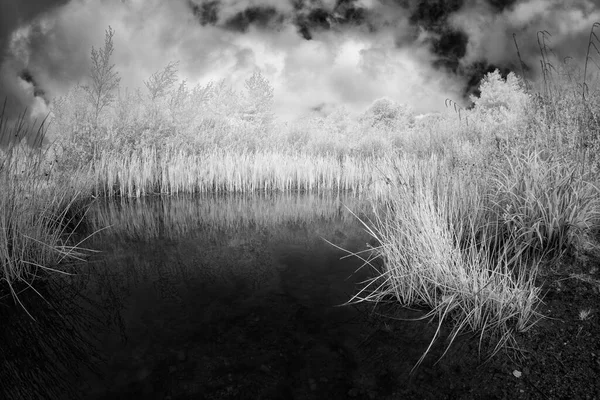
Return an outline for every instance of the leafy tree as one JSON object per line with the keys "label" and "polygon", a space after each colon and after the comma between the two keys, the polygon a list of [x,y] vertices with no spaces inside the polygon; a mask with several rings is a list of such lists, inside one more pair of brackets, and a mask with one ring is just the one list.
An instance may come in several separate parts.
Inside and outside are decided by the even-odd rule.
{"label": "leafy tree", "polygon": [[410,108],[387,98],[380,98],[375,101],[367,110],[363,115],[361,119],[372,127],[382,129],[394,130],[404,126],[411,125],[414,123],[414,116]]}
{"label": "leafy tree", "polygon": [[177,81],[178,77],[177,75],[178,71],[179,61],[173,62],[173,61],[168,64],[160,71],[155,72],[147,81],[143,81],[149,92],[149,99],[154,102],[158,98],[166,96]]}
{"label": "leafy tree", "polygon": [[509,73],[505,81],[501,76],[498,70],[487,74],[482,80],[480,86],[480,97],[470,96],[475,106],[475,110],[482,113],[503,114],[510,112],[517,112],[524,109],[529,100],[529,96],[524,88],[520,79],[513,73]]}
{"label": "leafy tree", "polygon": [[238,94],[232,86],[224,79],[211,86],[212,92],[208,106],[213,116],[221,118],[225,120],[230,120],[238,115],[240,107],[240,99]]}
{"label": "leafy tree", "polygon": [[350,112],[345,106],[335,106],[331,111],[324,119],[324,127],[327,132],[331,132],[339,134],[347,134],[355,130],[355,125]]}
{"label": "leafy tree", "polygon": [[480,88],[480,97],[471,96],[471,101],[475,104],[471,114],[475,117],[473,122],[477,128],[479,141],[487,141],[498,150],[516,149],[523,140],[527,140],[526,136],[530,130],[526,128],[530,106],[530,97],[520,79],[511,72],[504,80],[497,69],[495,71],[487,74],[481,81]]}
{"label": "leafy tree", "polygon": [[212,81],[203,86],[199,85],[189,88],[186,80],[182,80],[179,84],[170,94],[167,107],[169,111],[171,119],[173,123],[183,127],[191,128],[195,121],[204,116],[214,93],[214,85]]}
{"label": "leafy tree", "polygon": [[260,71],[256,70],[251,77],[245,81],[245,87],[246,91],[245,100],[244,119],[262,124],[270,123],[273,119],[274,89],[266,78],[262,76]]}
{"label": "leafy tree", "polygon": [[54,138],[54,149],[61,159],[60,168],[73,169],[90,161],[93,153],[96,138],[92,135],[93,111],[88,99],[88,94],[83,86],[77,84],[72,87],[63,95],[53,99],[51,107],[52,110],[49,128],[49,132]]}
{"label": "leafy tree", "polygon": [[151,101],[146,110],[145,118],[148,122],[149,128],[149,133],[156,134],[165,131],[172,131],[173,125],[169,119],[168,112],[169,100],[167,96],[178,79],[177,75],[179,62],[171,61],[163,69],[152,74],[148,80],[143,82],[148,91],[148,99]]}
{"label": "leafy tree", "polygon": [[92,64],[90,70],[90,75],[91,85],[83,87],[93,107],[93,120],[94,126],[97,126],[98,117],[104,108],[112,103],[115,98],[115,93],[119,87],[120,82],[120,78],[115,70],[115,65],[110,63],[110,59],[114,50],[113,39],[114,31],[110,26],[105,33],[105,39],[104,46],[98,50],[92,47],[91,54],[91,58]]}

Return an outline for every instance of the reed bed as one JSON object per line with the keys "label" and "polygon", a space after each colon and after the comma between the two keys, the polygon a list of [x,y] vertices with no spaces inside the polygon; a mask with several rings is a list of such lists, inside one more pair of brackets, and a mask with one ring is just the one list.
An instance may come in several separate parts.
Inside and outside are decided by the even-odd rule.
{"label": "reed bed", "polygon": [[[65,181],[50,179],[45,154],[41,151],[22,144],[22,140],[42,143],[43,126],[34,130],[24,122],[25,114],[20,116],[11,124],[0,112],[0,133],[5,137],[2,141],[9,144],[0,151],[0,230],[0,301],[4,298],[8,291],[18,303],[18,295],[23,289],[32,288],[32,284],[35,279],[43,279],[46,272],[64,272],[66,262],[81,258],[86,252],[74,242],[72,234],[85,210],[86,200],[82,198],[80,192]],[[9,143],[5,136],[18,139]],[[30,139],[27,135],[35,136]]]}
{"label": "reed bed", "polygon": [[326,191],[364,193],[362,192],[378,193],[385,190],[385,182],[379,171],[389,165],[389,158],[377,160],[347,155],[341,157],[303,154],[290,154],[273,152],[223,151],[214,151],[198,154],[190,154],[183,151],[169,150],[143,149],[126,155],[110,153],[105,153],[93,164],[94,190],[97,195],[108,196],[139,197],[154,194],[232,193],[305,192],[318,193]]}

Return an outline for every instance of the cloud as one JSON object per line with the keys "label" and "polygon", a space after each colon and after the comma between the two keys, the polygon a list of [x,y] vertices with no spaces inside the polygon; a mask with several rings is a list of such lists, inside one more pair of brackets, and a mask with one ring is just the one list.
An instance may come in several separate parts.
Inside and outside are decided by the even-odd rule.
{"label": "cloud", "polygon": [[[26,0],[5,0],[0,2],[0,101],[7,100],[7,108],[5,112],[5,117],[10,118],[23,111],[27,107],[38,110],[45,107],[45,101],[35,96],[37,82],[35,78],[27,80],[22,79],[24,65],[7,53],[28,53],[26,49],[20,47],[13,39],[18,39],[27,35],[27,28],[19,29],[25,27],[39,16],[50,10],[60,6],[66,2],[65,0],[50,0],[46,1]],[[29,54],[19,54],[24,57]]]}
{"label": "cloud", "polygon": [[465,65],[479,61],[485,61],[492,64],[517,68],[518,62],[513,34],[515,34],[523,61],[528,65],[531,72],[529,78],[535,78],[539,68],[540,51],[537,39],[539,31],[547,31],[551,36],[546,35],[546,44],[560,57],[574,57],[578,63],[583,62],[587,48],[588,38],[593,23],[600,20],[600,8],[591,0],[564,1],[560,0],[530,0],[517,2],[497,13],[488,3],[481,1],[472,7],[466,8],[451,16],[450,23],[456,28],[465,31],[469,38],[466,56],[460,61]]}
{"label": "cloud", "polygon": [[460,102],[476,86],[483,73],[496,67],[514,70],[518,64],[512,36],[516,32],[525,62],[535,71],[538,55],[536,32],[544,28],[552,33],[551,44],[555,50],[571,56],[574,49],[585,48],[592,21],[600,20],[599,8],[590,0],[567,1],[551,0],[477,0],[445,2],[437,0],[408,1],[376,0],[169,0],[117,0],[25,1],[0,2],[0,95],[15,97],[13,110],[26,106],[39,108],[77,82],[84,83],[88,73],[91,46],[101,47],[109,24],[115,31],[113,60],[121,77],[122,87],[143,88],[143,81],[170,61],[179,61],[180,76],[192,84],[227,78],[239,89],[257,67],[275,86],[275,105],[280,116],[293,117],[323,103],[342,104],[357,111],[379,97],[388,97],[424,112],[442,109],[448,97]]}

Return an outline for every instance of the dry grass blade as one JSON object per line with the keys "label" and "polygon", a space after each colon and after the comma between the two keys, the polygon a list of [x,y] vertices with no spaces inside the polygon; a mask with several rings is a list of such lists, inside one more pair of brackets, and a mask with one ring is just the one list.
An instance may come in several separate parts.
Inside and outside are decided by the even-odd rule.
{"label": "dry grass blade", "polygon": [[14,285],[23,285],[39,294],[32,284],[38,277],[38,271],[66,274],[62,265],[68,260],[83,260],[90,251],[72,243],[73,239],[72,235],[86,212],[80,213],[90,203],[81,198],[81,193],[76,190],[65,180],[50,181],[44,174],[45,153],[40,150],[45,134],[45,119],[35,128],[26,123],[26,112],[19,114],[15,121],[9,122],[3,111],[0,115],[0,141],[4,146],[0,151],[1,160],[0,179],[3,189],[0,195],[0,258],[2,262],[0,281],[5,282],[16,303],[24,307],[17,295],[21,290]]}
{"label": "dry grass blade", "polygon": [[[539,298],[539,291],[534,285],[537,268],[525,261],[526,253],[519,247],[523,237],[522,233],[507,236],[498,226],[498,208],[493,199],[485,195],[488,188],[483,182],[465,182],[466,176],[444,174],[438,160],[433,158],[426,161],[400,159],[395,165],[395,173],[398,178],[383,205],[375,208],[376,216],[372,222],[361,221],[367,231],[379,244],[363,262],[370,265],[377,258],[383,265],[374,269],[376,276],[366,281],[365,286],[349,302],[371,301],[376,303],[393,297],[401,306],[420,307],[427,310],[425,317],[437,320],[437,328],[429,345],[414,367],[413,371],[421,364],[440,335],[444,324],[450,323],[452,327],[444,356],[459,334],[469,331],[480,331],[480,347],[485,339],[491,341],[493,353],[512,340],[513,332],[527,329],[536,315],[535,309]],[[528,190],[517,183],[506,187],[507,197],[516,202],[515,190]]]}

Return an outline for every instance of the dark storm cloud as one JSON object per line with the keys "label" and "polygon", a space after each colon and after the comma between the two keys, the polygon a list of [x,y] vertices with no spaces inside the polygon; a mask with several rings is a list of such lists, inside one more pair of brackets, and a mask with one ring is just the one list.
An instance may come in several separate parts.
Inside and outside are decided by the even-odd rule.
{"label": "dark storm cloud", "polygon": [[[348,30],[363,32],[366,36],[399,27],[395,45],[400,48],[418,45],[427,47],[434,57],[430,62],[433,67],[453,74],[466,82],[465,94],[472,92],[484,74],[497,68],[505,72],[512,70],[521,71],[520,65],[516,64],[512,33],[517,33],[523,42],[523,49],[534,57],[525,57],[526,70],[534,73],[537,54],[536,31],[546,29],[567,36],[554,44],[556,51],[572,51],[572,43],[582,39],[581,26],[589,30],[593,21],[578,21],[573,14],[579,11],[583,17],[591,12],[598,12],[598,6],[591,0],[371,0],[282,0],[278,3],[288,6],[269,6],[273,1],[210,1],[190,0],[198,20],[203,24],[211,24],[230,30],[245,32],[251,26],[261,29],[276,29],[288,22],[295,25],[298,35],[305,40],[314,40],[328,32],[343,33]],[[221,18],[219,13],[226,13],[235,4],[236,14],[227,18]],[[409,28],[404,23],[405,19],[409,21]]]}
{"label": "dark storm cloud", "polygon": [[45,12],[68,2],[70,0],[2,0],[0,3],[0,62],[4,57],[5,51],[11,34],[18,26],[26,23]]}
{"label": "dark storm cloud", "polygon": [[492,7],[495,12],[502,12],[506,9],[512,7],[516,2],[517,4],[517,0],[487,0],[487,3]]}
{"label": "dark storm cloud", "polygon": [[[264,5],[259,2],[245,1],[235,2],[236,13],[225,17],[220,14],[228,14],[231,5],[224,1],[214,1],[188,0],[188,6],[201,25],[212,25],[239,32],[245,32],[251,25],[261,29],[277,29],[286,21],[290,21],[297,26],[299,34],[309,41],[315,33],[345,26],[368,26],[374,28],[371,23],[368,9],[357,5],[357,0],[318,1],[294,0],[281,0],[280,3],[289,6],[278,8],[268,1]],[[248,4],[240,10],[240,5],[245,3]]]}
{"label": "dark storm cloud", "polygon": [[190,8],[193,14],[198,20],[202,26],[209,25],[215,25],[218,21],[219,1],[213,0],[203,2],[198,4],[190,0],[187,3]]}
{"label": "dark storm cloud", "polygon": [[19,79],[20,78],[24,81],[32,85],[33,90],[33,95],[36,97],[44,97],[45,93],[44,89],[40,87],[37,83],[35,79],[32,75],[29,70],[25,69],[23,69],[19,75]]}
{"label": "dark storm cloud", "polygon": [[251,25],[262,29],[279,29],[282,25],[284,21],[284,16],[278,14],[277,10],[273,7],[249,7],[230,18],[224,23],[224,27],[228,29],[240,32],[246,32]]}
{"label": "dark storm cloud", "polygon": [[[461,67],[465,70],[490,69],[490,66],[521,73],[521,66],[517,57],[513,34],[516,35],[527,79],[534,79],[538,77],[540,52],[537,40],[537,32],[545,30],[552,34],[547,44],[557,57],[552,62],[557,65],[567,56],[573,57],[575,64],[581,65],[584,60],[589,32],[594,22],[600,21],[600,7],[596,1],[588,0],[532,0],[508,1],[488,0],[469,3],[469,7],[464,7],[449,17],[449,22],[451,26],[466,33],[469,39],[466,54],[460,59]],[[472,68],[483,64],[487,67]]]}
{"label": "dark storm cloud", "polygon": [[438,57],[434,62],[434,66],[442,68],[446,68],[455,73],[459,72],[458,71],[460,60],[466,53],[468,38],[466,34],[449,26],[448,21],[448,17],[453,13],[461,9],[464,4],[463,0],[426,0],[422,1],[413,2],[412,11],[410,16],[410,20],[413,25],[433,34],[427,42],[434,54]]}
{"label": "dark storm cloud", "polygon": [[335,12],[339,17],[340,21],[346,21],[347,24],[362,25],[368,23],[369,13],[367,9],[362,7],[357,6],[355,0],[346,0],[344,1],[339,1],[336,7]]}
{"label": "dark storm cloud", "polygon": [[[489,0],[485,1],[445,0],[374,0],[370,1],[350,0],[281,0],[281,4],[288,3],[289,7],[274,7],[270,1],[239,1],[237,2],[188,0],[193,14],[202,25],[211,25],[238,32],[245,32],[252,26],[262,30],[277,29],[288,22],[294,24],[299,36],[306,40],[312,40],[324,33],[332,31],[342,33],[346,30],[357,30],[367,35],[385,31],[399,30],[395,43],[397,47],[410,47],[419,41],[418,46],[427,46],[435,58],[431,62],[432,66],[452,73],[470,82],[464,92],[470,92],[481,77],[481,71],[493,70],[496,65],[486,65],[484,60],[474,60],[473,65],[462,63],[467,51],[470,38],[464,30],[451,24],[451,16],[464,9],[480,3],[488,5],[489,10],[495,13],[500,13],[514,6],[517,0]],[[231,14],[230,9],[235,6],[236,12],[226,18],[221,14]],[[408,30],[404,21],[408,21],[410,26]]]}
{"label": "dark storm cloud", "polygon": [[461,9],[464,3],[464,0],[421,0],[423,1],[412,2],[414,11],[412,12],[410,20],[417,25],[422,25],[430,29],[436,29],[446,24],[447,18],[450,14]]}
{"label": "dark storm cloud", "polygon": [[18,64],[7,62],[13,33],[20,27],[29,23],[45,13],[69,2],[67,0],[1,0],[0,5],[0,100],[7,99],[7,117],[15,115],[27,107],[31,107],[36,98],[44,97],[44,88],[40,86],[30,70]]}

